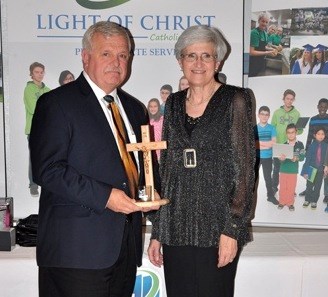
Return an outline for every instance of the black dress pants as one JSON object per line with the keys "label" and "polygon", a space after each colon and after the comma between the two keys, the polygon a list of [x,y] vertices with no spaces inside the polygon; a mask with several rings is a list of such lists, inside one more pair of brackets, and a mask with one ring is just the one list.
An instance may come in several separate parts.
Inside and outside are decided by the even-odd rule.
{"label": "black dress pants", "polygon": [[167,292],[167,297],[233,297],[234,293],[234,281],[240,252],[238,252],[233,262],[221,268],[217,268],[218,256],[218,249],[214,247],[204,248],[188,246],[173,246],[163,245],[164,267],[166,288]]}
{"label": "black dress pants", "polygon": [[[132,223],[126,222],[120,254],[118,259],[114,265],[108,268],[102,269],[80,269],[68,268],[46,267],[39,267],[39,297],[131,297],[134,287],[136,275],[136,261],[134,237],[132,227]],[[95,247],[95,254],[97,251],[97,247]]]}
{"label": "black dress pants", "polygon": [[277,158],[273,158],[273,164],[272,181],[272,185],[274,192],[276,192],[278,191],[279,181],[280,163],[281,163],[279,159]]}

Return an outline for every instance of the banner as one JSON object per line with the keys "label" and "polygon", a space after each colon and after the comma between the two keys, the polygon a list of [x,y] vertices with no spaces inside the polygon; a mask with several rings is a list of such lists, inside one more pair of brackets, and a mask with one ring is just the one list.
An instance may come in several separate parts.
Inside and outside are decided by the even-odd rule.
{"label": "banner", "polygon": [[241,86],[242,79],[243,46],[241,42],[243,33],[243,3],[238,0],[229,1],[222,5],[220,1],[206,0],[202,1],[144,0],[123,0],[101,1],[80,0],[70,1],[60,0],[56,1],[44,0],[29,1],[23,0],[3,0],[2,6],[4,77],[7,155],[8,195],[13,196],[15,200],[15,215],[21,218],[38,211],[38,197],[31,197],[29,190],[28,169],[29,156],[26,136],[24,132],[25,124],[25,112],[23,98],[24,88],[30,79],[29,68],[34,61],[45,65],[44,84],[51,89],[58,87],[60,73],[67,69],[76,77],[82,72],[81,53],[81,42],[83,34],[89,26],[98,21],[105,20],[117,22],[131,31],[135,44],[135,49],[130,78],[122,88],[146,104],[152,98],[160,98],[160,87],[166,84],[171,85],[174,91],[178,91],[178,82],[182,74],[174,55],[174,45],[182,31],[192,25],[203,24],[220,27],[231,44],[232,52],[223,69],[229,83]]}
{"label": "banner", "polygon": [[[290,1],[267,1],[253,0],[247,2],[251,10],[250,16],[251,20],[245,27],[245,47],[249,61],[249,69],[244,69],[248,76],[248,87],[252,89],[256,98],[256,119],[258,124],[256,133],[259,137],[258,145],[261,163],[259,170],[259,181],[257,189],[257,204],[253,224],[260,225],[318,228],[328,228],[328,209],[327,205],[328,193],[328,179],[324,173],[328,136],[328,95],[327,91],[328,73],[328,1],[313,0],[309,2],[304,0]],[[292,158],[285,159],[286,152],[282,151],[271,163],[272,141],[281,144],[285,143],[293,146],[294,154]],[[295,123],[298,132],[292,126],[289,130],[286,125]],[[317,171],[315,176],[309,170],[314,166]],[[318,148],[321,141],[320,150]]]}

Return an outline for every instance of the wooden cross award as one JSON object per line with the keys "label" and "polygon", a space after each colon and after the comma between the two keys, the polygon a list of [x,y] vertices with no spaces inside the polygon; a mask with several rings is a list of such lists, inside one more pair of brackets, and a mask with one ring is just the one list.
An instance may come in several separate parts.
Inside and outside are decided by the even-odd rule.
{"label": "wooden cross award", "polygon": [[128,152],[135,151],[142,151],[143,153],[144,166],[145,178],[145,186],[143,189],[139,189],[139,199],[142,200],[135,203],[139,206],[149,207],[158,205],[160,206],[168,204],[170,200],[163,198],[165,199],[155,200],[155,193],[153,171],[152,160],[152,156],[151,150],[166,149],[166,141],[150,142],[150,136],[149,125],[142,125],[141,127],[142,143],[130,143],[126,145],[127,150]]}

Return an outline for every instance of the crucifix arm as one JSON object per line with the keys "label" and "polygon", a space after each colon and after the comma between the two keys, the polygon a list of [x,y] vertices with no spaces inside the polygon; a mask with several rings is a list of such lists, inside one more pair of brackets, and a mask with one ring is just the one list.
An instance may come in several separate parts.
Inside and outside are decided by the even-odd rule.
{"label": "crucifix arm", "polygon": [[166,149],[166,141],[160,141],[156,142],[150,142],[132,143],[126,144],[127,150],[128,151],[141,151],[145,152],[153,150],[164,149]]}

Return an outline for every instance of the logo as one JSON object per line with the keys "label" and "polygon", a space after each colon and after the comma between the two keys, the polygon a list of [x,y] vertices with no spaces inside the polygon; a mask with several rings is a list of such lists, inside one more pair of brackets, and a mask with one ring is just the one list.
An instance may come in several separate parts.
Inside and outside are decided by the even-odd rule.
{"label": "logo", "polygon": [[114,0],[100,1],[82,0],[76,0],[77,3],[83,7],[91,9],[105,9],[117,6],[129,1],[131,0]]}
{"label": "logo", "polygon": [[157,274],[149,270],[138,269],[133,295],[135,297],[160,297],[160,280]]}

